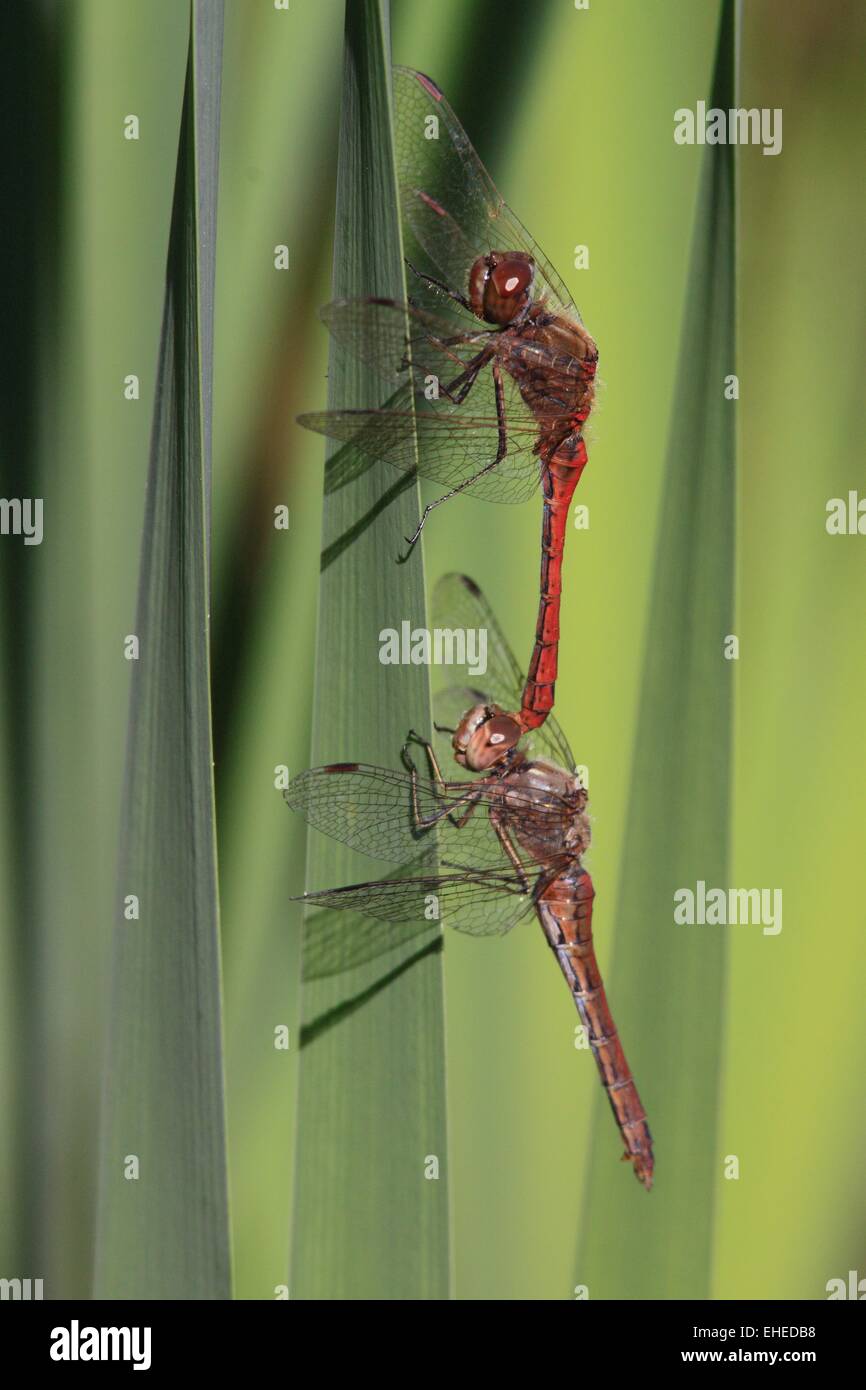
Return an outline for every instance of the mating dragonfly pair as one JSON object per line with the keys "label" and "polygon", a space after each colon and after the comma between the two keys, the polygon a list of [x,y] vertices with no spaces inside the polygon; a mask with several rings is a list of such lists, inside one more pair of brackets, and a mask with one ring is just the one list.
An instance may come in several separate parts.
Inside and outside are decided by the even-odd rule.
{"label": "mating dragonfly pair", "polygon": [[[402,750],[403,773],[349,762],[317,769],[294,778],[284,796],[312,825],[354,848],[400,866],[390,879],[303,895],[311,906],[349,909],[386,922],[428,925],[431,896],[448,925],[476,935],[502,933],[533,911],[572,992],[635,1175],[649,1189],[653,1176],[652,1141],[646,1117],[609,1010],[591,938],[593,886],[581,859],[590,841],[587,799],[567,743],[552,714],[557,673],[562,559],[570,501],[587,459],[582,430],[594,400],[597,349],[557,275],[498,193],[452,110],[431,80],[406,68],[394,71],[396,150],[402,213],[412,279],[409,303],[380,299],[337,301],[322,312],[334,338],[377,368],[391,389],[383,406],[301,416],[301,424],[354,446],[352,451],[434,479],[449,489],[426,508],[408,545],[412,550],[432,509],[464,491],[494,501],[522,502],[541,484],[543,499],[541,588],[534,646],[525,678],[478,586],[464,576],[447,576],[433,595],[435,625],[488,630],[488,688],[452,690],[437,700],[437,726],[450,732],[454,759],[470,777],[448,780],[432,744],[411,732]],[[427,767],[419,773],[413,750]]]}

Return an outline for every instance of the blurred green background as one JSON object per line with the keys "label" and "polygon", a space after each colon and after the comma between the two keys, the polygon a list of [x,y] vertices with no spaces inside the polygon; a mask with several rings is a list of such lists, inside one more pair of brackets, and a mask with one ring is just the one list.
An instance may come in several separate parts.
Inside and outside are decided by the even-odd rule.
{"label": "blurred green background", "polygon": [[[47,1297],[89,1295],[103,1038],[129,676],[121,641],[132,630],[167,241],[188,35],[187,7],[172,0],[74,0],[6,19],[6,152],[20,174],[7,227],[2,434],[3,496],[44,496],[46,537],[40,548],[2,539],[0,900],[0,1271],[45,1278]],[[826,534],[825,503],[861,486],[863,444],[866,11],[853,1],[750,0],[741,29],[740,105],[784,109],[784,152],[772,159],[753,146],[739,152],[737,663],[730,884],[784,889],[784,930],[772,938],[749,926],[725,930],[724,1025],[710,1041],[720,1077],[712,1252],[698,1286],[658,1296],[823,1298],[827,1280],[866,1264],[863,1184],[866,926],[862,840],[865,540]],[[343,0],[293,0],[287,13],[265,0],[226,0],[217,263],[213,527],[214,704],[232,1228],[237,1297],[269,1298],[288,1270],[297,1053],[276,1053],[262,1019],[298,1024],[299,914],[286,899],[303,888],[305,830],[273,791],[273,767],[309,765],[323,461],[322,441],[294,425],[297,412],[325,406],[327,341],[315,311],[329,296],[343,23]],[[653,570],[702,149],[673,142],[673,110],[709,96],[719,10],[714,0],[593,0],[587,12],[567,0],[392,0],[393,58],[431,74],[448,95],[497,183],[567,282],[600,349],[601,393],[578,499],[590,508],[590,528],[569,538],[557,716],[590,775],[596,941],[616,1017],[656,1132],[660,1190],[647,1199],[622,1168],[619,1198],[590,1214],[594,1230],[614,1234],[657,1196],[682,1237],[696,1217],[663,1186],[666,1075],[645,1075],[639,1034],[617,1003],[617,905]],[[574,1012],[538,932],[527,925],[499,943],[449,936],[444,954],[454,1289],[459,1299],[571,1298],[589,1217],[582,1203],[599,1086],[588,1055],[574,1051]],[[523,661],[535,616],[540,511],[456,500],[425,531],[427,581],[457,567],[481,582]],[[648,949],[646,983],[661,1016],[679,1003]],[[634,1297],[630,1274],[612,1263],[617,1283],[604,1296]],[[292,508],[289,532],[272,527],[276,504]],[[740,1180],[724,1181],[723,1155],[739,1156]],[[141,139],[122,139],[126,114],[140,116]],[[141,400],[124,400],[126,374],[140,375]],[[653,789],[659,826],[666,816],[664,779]],[[290,269],[274,270],[276,245],[290,247]],[[576,245],[589,246],[590,268],[574,269]]]}

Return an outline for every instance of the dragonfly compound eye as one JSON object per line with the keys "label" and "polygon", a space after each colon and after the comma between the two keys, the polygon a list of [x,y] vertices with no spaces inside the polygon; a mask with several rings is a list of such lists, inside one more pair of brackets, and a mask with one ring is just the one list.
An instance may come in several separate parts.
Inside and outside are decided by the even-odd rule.
{"label": "dragonfly compound eye", "polygon": [[504,326],[522,317],[528,307],[534,274],[534,262],[527,252],[492,252],[475,260],[469,278],[469,299],[473,312],[486,321]]}
{"label": "dragonfly compound eye", "polygon": [[532,279],[532,265],[521,259],[509,258],[495,268],[491,275],[491,280],[497,294],[504,299],[513,299],[523,295],[531,283]]}
{"label": "dragonfly compound eye", "polygon": [[501,762],[520,739],[521,729],[516,720],[509,715],[497,712],[488,717],[474,732],[466,749],[466,763],[472,770],[483,771]]}
{"label": "dragonfly compound eye", "polygon": [[519,724],[510,715],[502,714],[496,714],[482,726],[488,745],[500,751],[504,751],[515,746],[520,737],[521,731]]}

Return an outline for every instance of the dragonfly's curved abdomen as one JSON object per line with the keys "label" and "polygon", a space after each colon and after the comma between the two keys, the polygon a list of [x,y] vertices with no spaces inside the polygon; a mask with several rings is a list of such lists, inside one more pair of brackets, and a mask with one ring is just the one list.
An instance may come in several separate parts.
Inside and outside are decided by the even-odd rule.
{"label": "dragonfly's curved abdomen", "polygon": [[598,352],[595,342],[580,324],[548,313],[540,301],[531,309],[518,334],[508,338],[504,362],[539,424],[538,452],[541,460],[544,500],[539,608],[534,646],[522,698],[519,720],[526,730],[540,726],[553,708],[558,662],[562,559],[572,497],[588,458],[581,431],[593,405]]}
{"label": "dragonfly's curved abdomen", "polygon": [[550,883],[539,896],[536,908],[543,929],[568,984],[582,1022],[587,1029],[590,1046],[625,1145],[625,1156],[633,1163],[636,1175],[647,1189],[651,1188],[654,1163],[651,1136],[644,1109],[611,1015],[595,954],[592,936],[592,907],[594,892],[589,874],[577,862]]}

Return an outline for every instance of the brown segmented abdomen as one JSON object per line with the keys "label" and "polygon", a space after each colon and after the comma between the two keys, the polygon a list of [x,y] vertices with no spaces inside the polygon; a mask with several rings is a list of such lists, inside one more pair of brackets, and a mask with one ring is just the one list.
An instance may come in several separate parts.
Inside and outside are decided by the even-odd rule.
{"label": "brown segmented abdomen", "polygon": [[543,929],[568,984],[582,1022],[586,1026],[592,1051],[625,1145],[625,1155],[632,1163],[637,1177],[648,1190],[652,1184],[654,1163],[651,1134],[640,1098],[611,1015],[595,954],[592,936],[592,908],[594,892],[589,874],[580,865],[568,870],[550,884],[539,897],[536,909]]}

